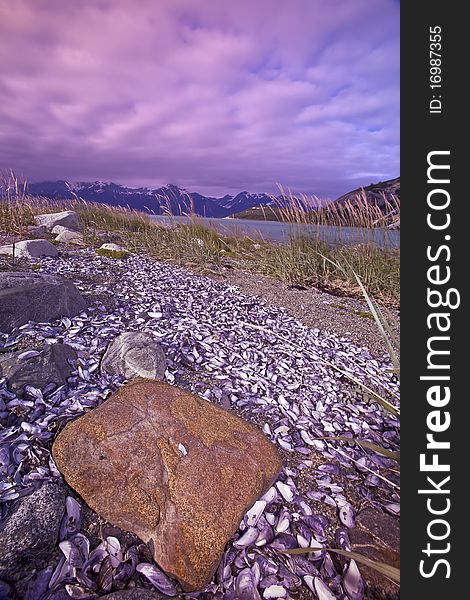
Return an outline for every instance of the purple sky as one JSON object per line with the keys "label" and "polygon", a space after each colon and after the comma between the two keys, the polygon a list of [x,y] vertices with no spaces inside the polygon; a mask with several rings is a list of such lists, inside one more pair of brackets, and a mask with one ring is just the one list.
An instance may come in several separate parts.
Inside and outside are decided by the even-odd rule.
{"label": "purple sky", "polygon": [[274,192],[277,184],[323,197],[335,197],[353,188],[399,175],[399,3],[393,0],[151,0],[0,0],[0,169],[12,168],[32,181],[51,179],[86,180],[110,180],[127,185],[156,185],[173,183],[194,191],[213,194],[233,193],[242,190]]}

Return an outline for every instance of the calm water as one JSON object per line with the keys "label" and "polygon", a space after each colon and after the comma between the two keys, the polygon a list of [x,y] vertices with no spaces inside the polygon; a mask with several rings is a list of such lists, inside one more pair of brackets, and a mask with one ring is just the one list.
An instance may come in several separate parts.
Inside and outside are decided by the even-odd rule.
{"label": "calm water", "polygon": [[[360,228],[301,225],[292,225],[284,223],[271,221],[261,221],[242,219],[229,219],[207,218],[197,217],[198,222],[216,229],[221,235],[245,235],[255,239],[263,239],[282,243],[288,240],[289,235],[301,233],[307,235],[318,236],[323,241],[333,244],[339,244],[354,245],[373,242],[380,246],[385,246],[389,248],[398,248],[400,243],[400,233],[397,229],[384,231],[380,229],[371,231]],[[150,217],[156,222],[168,226],[190,223],[191,217],[171,217],[156,215]]]}

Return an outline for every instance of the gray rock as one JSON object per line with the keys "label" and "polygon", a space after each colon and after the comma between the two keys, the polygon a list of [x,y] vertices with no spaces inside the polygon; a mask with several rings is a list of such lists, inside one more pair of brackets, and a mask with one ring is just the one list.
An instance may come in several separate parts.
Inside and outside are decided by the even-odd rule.
{"label": "gray rock", "polygon": [[16,582],[28,575],[35,569],[39,570],[47,566],[49,562],[57,553],[57,542],[61,519],[64,512],[66,492],[62,481],[45,481],[41,486],[30,495],[21,499],[16,508],[8,518],[3,529],[0,533],[0,578],[8,582]]}
{"label": "gray rock", "polygon": [[[357,552],[372,560],[385,563],[400,569],[400,528],[398,520],[375,508],[367,507],[358,514],[356,528],[349,531],[353,551]],[[360,570],[367,583],[371,597],[384,598],[391,600],[399,600],[399,594],[396,585],[383,575],[368,566],[360,565]]]}
{"label": "gray rock", "polygon": [[25,272],[0,272],[0,331],[7,333],[29,321],[39,322],[52,320],[64,316],[74,316],[87,308],[86,302],[72,282],[55,275]]}
{"label": "gray rock", "polygon": [[12,590],[9,584],[5,583],[7,582],[0,581],[0,600],[10,600],[13,598],[12,594],[13,594]]}
{"label": "gray rock", "polygon": [[[24,578],[15,583],[14,587],[15,589],[16,595],[11,597],[27,600],[33,600],[42,599],[48,591],[48,585],[52,575],[55,570],[55,565],[49,564],[47,567],[39,571],[34,570]],[[60,597],[53,595],[52,598],[59,600]],[[48,594],[47,600],[51,600],[51,598]]]}
{"label": "gray rock", "polygon": [[166,367],[165,355],[161,347],[150,334],[135,332],[125,332],[114,338],[107,348],[101,362],[101,369],[110,374],[119,374],[128,379],[139,377],[150,379],[162,379],[164,375]]}
{"label": "gray rock", "polygon": [[27,226],[26,230],[29,236],[33,238],[44,238],[44,237],[47,232],[47,228],[44,226],[38,226],[32,225],[34,226]]}
{"label": "gray rock", "polygon": [[46,344],[37,356],[27,357],[27,352],[21,351],[0,355],[0,377],[7,377],[10,389],[20,395],[25,385],[32,385],[40,389],[44,388],[49,383],[54,383],[58,386],[63,385],[72,374],[73,368],[69,363],[77,358],[75,350],[66,344]]}
{"label": "gray rock", "polygon": [[61,230],[55,238],[55,241],[63,243],[78,245],[84,245],[83,235],[79,232],[74,231],[66,229]]}
{"label": "gray rock", "polygon": [[62,211],[64,212],[46,214],[36,215],[34,220],[36,225],[44,225],[48,230],[52,230],[54,226],[61,225],[71,230],[77,231],[81,231],[83,228],[77,213],[73,211]]}
{"label": "gray rock", "polygon": [[0,247],[0,254],[13,255],[13,251],[15,257],[22,258],[36,258],[44,256],[49,256],[54,257],[58,256],[58,251],[56,247],[47,240],[43,239],[36,239],[32,240],[26,240],[18,242],[13,246],[13,244]]}

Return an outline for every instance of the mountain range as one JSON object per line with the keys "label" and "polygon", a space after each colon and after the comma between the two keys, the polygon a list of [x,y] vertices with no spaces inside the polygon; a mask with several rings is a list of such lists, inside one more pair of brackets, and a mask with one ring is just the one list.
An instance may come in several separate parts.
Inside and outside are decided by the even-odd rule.
{"label": "mountain range", "polygon": [[157,188],[140,187],[136,188],[127,187],[110,182],[80,182],[70,183],[59,179],[59,181],[47,181],[28,184],[28,190],[32,195],[58,199],[81,198],[87,201],[100,202],[115,206],[128,207],[132,209],[147,211],[154,214],[170,213],[174,215],[181,215],[193,213],[203,216],[221,218],[229,216],[255,206],[272,204],[273,200],[272,196],[263,193],[255,194],[244,191],[234,196],[228,195],[218,198],[205,196],[196,192],[190,192],[172,184]]}
{"label": "mountain range", "polygon": [[[202,195],[196,192],[191,192],[172,184],[156,188],[141,187],[133,188],[110,182],[77,182],[73,183],[61,180],[30,183],[28,189],[30,194],[55,199],[79,198],[86,201],[106,203],[112,206],[128,207],[132,209],[147,211],[156,215],[168,213],[175,215],[194,214],[209,217],[222,218],[235,215],[247,218],[261,218],[259,206],[275,207],[283,204],[282,199],[263,193],[253,193],[242,191],[234,196],[228,195],[219,198]],[[400,177],[354,190],[335,200],[339,205],[353,201],[362,190],[367,201],[385,210],[388,201],[393,203],[400,194]],[[269,219],[269,214],[274,211],[268,211],[265,216]]]}

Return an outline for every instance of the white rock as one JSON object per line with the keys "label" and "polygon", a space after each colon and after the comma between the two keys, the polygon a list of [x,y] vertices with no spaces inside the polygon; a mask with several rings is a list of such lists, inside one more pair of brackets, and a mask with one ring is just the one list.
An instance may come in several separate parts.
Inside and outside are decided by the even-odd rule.
{"label": "white rock", "polygon": [[[54,257],[58,256],[58,251],[56,247],[48,241],[44,239],[38,239],[36,240],[28,240],[17,242],[14,249],[14,256],[20,258],[35,258],[43,256],[49,256]],[[0,254],[13,255],[13,244],[0,247]]]}
{"label": "white rock", "polygon": [[113,243],[105,243],[101,245],[99,249],[107,250],[117,252],[127,252],[127,250],[123,247],[117,244]]}
{"label": "white rock", "polygon": [[76,212],[72,211],[62,211],[64,212],[46,214],[36,215],[34,220],[36,225],[42,225],[46,226],[48,230],[52,230],[57,225],[61,225],[71,230],[80,231],[83,229],[82,225]]}
{"label": "white rock", "polygon": [[189,453],[188,452],[185,446],[181,443],[178,444],[178,449],[183,456],[185,456]]}
{"label": "white rock", "polygon": [[57,235],[63,232],[64,231],[70,231],[70,229],[69,228],[62,225],[55,225],[50,232]]}
{"label": "white rock", "polygon": [[0,247],[0,255],[11,255],[13,252],[13,245],[11,244],[7,245],[5,245]]}
{"label": "white rock", "polygon": [[[84,245],[83,235],[78,232],[66,229],[64,229],[56,236],[55,240],[59,242],[64,243],[79,245]],[[53,228],[56,229],[57,226]]]}

